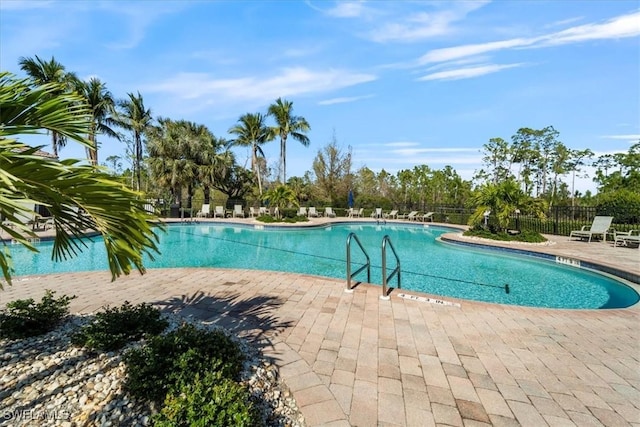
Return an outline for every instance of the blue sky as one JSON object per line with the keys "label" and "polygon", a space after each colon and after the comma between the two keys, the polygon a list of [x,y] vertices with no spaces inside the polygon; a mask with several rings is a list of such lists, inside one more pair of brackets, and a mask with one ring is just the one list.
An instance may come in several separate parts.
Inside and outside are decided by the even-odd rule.
{"label": "blue sky", "polygon": [[[468,180],[481,165],[481,146],[494,136],[509,140],[519,128],[554,126],[564,144],[573,149],[589,148],[598,154],[626,151],[640,136],[640,2],[634,1],[353,1],[66,1],[0,0],[0,69],[22,75],[18,65],[19,57],[54,58],[82,78],[99,77],[118,99],[139,90],[154,115],[204,124],[218,137],[232,138],[227,132],[244,112],[264,112],[278,96],[293,101],[294,113],[305,117],[311,125],[309,148],[291,140],[287,147],[287,176],[300,175],[310,169],[314,156],[336,136],[339,146],[353,148],[354,166],[393,172],[422,164],[438,170],[449,164]],[[102,138],[100,160],[124,152],[123,144]],[[264,147],[270,167],[276,168],[280,144],[275,140]],[[61,151],[61,157],[84,157],[84,150],[71,143]],[[240,163],[248,162],[249,151],[242,149],[237,152]],[[576,189],[593,189],[590,179],[583,179]]]}

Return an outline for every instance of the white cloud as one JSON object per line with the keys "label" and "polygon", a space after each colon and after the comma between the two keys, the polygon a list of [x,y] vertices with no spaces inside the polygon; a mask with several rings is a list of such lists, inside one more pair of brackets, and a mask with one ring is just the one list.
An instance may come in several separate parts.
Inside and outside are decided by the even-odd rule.
{"label": "white cloud", "polygon": [[483,1],[462,1],[447,3],[449,9],[430,12],[422,12],[411,15],[400,22],[390,22],[370,32],[369,38],[376,42],[413,42],[444,35],[450,34],[456,30],[453,24],[463,19],[471,12],[490,2],[482,0]]}
{"label": "white cloud", "polygon": [[243,101],[261,102],[270,102],[279,97],[284,97],[296,95],[327,92],[375,80],[376,76],[370,74],[354,73],[348,71],[331,69],[314,71],[302,67],[284,68],[279,74],[264,78],[252,76],[229,79],[217,79],[205,73],[182,73],[155,84],[147,85],[141,90],[158,93],[166,93],[183,100],[215,100],[208,103],[219,103]]}
{"label": "white cloud", "polygon": [[574,43],[590,40],[623,38],[628,37],[634,37],[640,35],[640,12],[619,16],[601,24],[586,24],[550,34],[529,38],[520,38],[477,44],[472,44],[432,50],[419,59],[420,64],[449,61],[471,56],[507,49],[520,48],[529,48]]}
{"label": "white cloud", "polygon": [[356,18],[361,16],[367,13],[367,10],[364,4],[364,1],[340,1],[332,8],[325,11],[327,15],[340,18]]}
{"label": "white cloud", "polygon": [[381,144],[382,146],[395,147],[411,147],[421,145],[417,142],[404,142],[400,141],[398,142],[392,142]]}
{"label": "white cloud", "polygon": [[418,79],[420,81],[443,80],[457,80],[478,77],[484,75],[498,72],[507,69],[524,66],[523,62],[514,64],[488,64],[442,71],[429,74]]}
{"label": "white cloud", "polygon": [[366,96],[344,97],[339,97],[325,100],[321,101],[318,102],[318,105],[331,105],[336,104],[353,102],[364,99],[372,98],[374,96],[372,95],[364,95]]}
{"label": "white cloud", "polygon": [[0,2],[0,10],[20,10],[39,9],[48,8],[53,5],[54,1],[47,1],[25,0],[4,0]]}
{"label": "white cloud", "polygon": [[620,140],[624,140],[632,142],[637,142],[640,138],[640,134],[628,134],[624,135],[605,135],[601,138]]}
{"label": "white cloud", "polygon": [[548,45],[554,45],[601,39],[613,39],[630,37],[634,37],[640,35],[640,11],[632,14],[620,16],[612,19],[602,24],[587,24],[571,28],[549,35],[543,44]]}

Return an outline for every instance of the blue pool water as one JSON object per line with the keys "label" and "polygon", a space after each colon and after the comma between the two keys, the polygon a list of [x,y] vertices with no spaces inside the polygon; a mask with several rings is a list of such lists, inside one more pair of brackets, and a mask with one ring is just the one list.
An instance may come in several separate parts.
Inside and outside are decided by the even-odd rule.
{"label": "blue pool water", "polygon": [[[412,290],[445,296],[506,304],[558,308],[612,308],[629,306],[638,301],[638,294],[631,288],[620,282],[590,271],[534,258],[486,250],[470,249],[440,242],[435,239],[451,229],[410,225],[341,224],[328,227],[272,228],[256,229],[252,227],[214,224],[179,225],[168,226],[166,233],[160,233],[160,255],[153,261],[145,260],[147,268],[198,267],[240,268],[283,271],[346,279],[346,238],[353,231],[367,249],[372,263],[371,282],[381,284],[381,243],[384,235],[388,235],[398,253],[402,267],[402,290]],[[38,246],[40,253],[33,253],[15,245],[11,250],[17,276],[76,271],[107,270],[106,255],[101,239],[96,238],[77,258],[57,263],[51,261],[51,242],[42,242]],[[363,264],[365,258],[354,243],[352,247],[353,271]],[[387,275],[395,266],[395,261],[387,250]],[[355,280],[366,280],[366,273],[362,272]],[[509,293],[505,293],[505,284],[509,285]],[[394,277],[389,286],[397,285]]]}

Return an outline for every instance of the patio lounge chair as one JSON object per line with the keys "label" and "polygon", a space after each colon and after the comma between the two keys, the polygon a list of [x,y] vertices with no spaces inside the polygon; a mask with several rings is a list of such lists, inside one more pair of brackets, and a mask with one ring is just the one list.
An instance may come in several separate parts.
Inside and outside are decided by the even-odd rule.
{"label": "patio lounge chair", "polygon": [[261,206],[258,212],[260,216],[266,215],[270,215],[270,212],[268,208],[263,206]]}
{"label": "patio lounge chair", "polygon": [[433,218],[434,212],[428,212],[421,216],[420,215],[420,219],[425,222],[428,220],[431,222],[433,222]]}
{"label": "patio lounge chair", "polygon": [[308,217],[317,217],[319,216],[318,212],[317,212],[315,207],[309,207],[308,210]]}
{"label": "patio lounge chair", "polygon": [[236,217],[240,217],[245,218],[245,213],[242,208],[242,205],[234,205],[233,217],[236,218]]}
{"label": "patio lounge chair", "polygon": [[249,210],[249,217],[257,217],[259,214],[254,207],[250,207]]}
{"label": "patio lounge chair", "polygon": [[208,217],[210,214],[210,204],[203,204],[200,211],[198,213],[197,211],[196,217]]}
{"label": "patio lounge chair", "polygon": [[371,218],[382,218],[382,208],[375,208],[375,209],[371,214]]}
{"label": "patio lounge chair", "polygon": [[407,213],[406,219],[411,220],[416,220],[417,222],[418,216],[418,212],[416,211],[411,211],[408,215]]}
{"label": "patio lounge chair", "polygon": [[594,236],[602,235],[604,241],[606,238],[606,234],[612,223],[613,217],[609,216],[595,216],[592,224],[587,230],[587,226],[583,226],[580,230],[571,231],[569,238],[588,239],[588,242],[592,242],[591,241]]}
{"label": "patio lounge chair", "polygon": [[307,208],[305,207],[299,207],[299,210],[297,214],[299,216],[307,216]]}
{"label": "patio lounge chair", "polygon": [[333,211],[332,207],[325,207],[325,217],[330,217],[335,218],[336,216],[336,215]]}
{"label": "patio lounge chair", "polygon": [[636,247],[640,249],[640,230],[631,230],[627,232],[618,232],[614,233],[614,246],[619,246]]}
{"label": "patio lounge chair", "polygon": [[396,219],[398,216],[398,210],[393,210],[385,214],[384,215],[385,218],[389,218]]}
{"label": "patio lounge chair", "polygon": [[224,207],[222,206],[215,206],[215,208],[213,216],[214,218],[219,217],[224,218],[225,216]]}

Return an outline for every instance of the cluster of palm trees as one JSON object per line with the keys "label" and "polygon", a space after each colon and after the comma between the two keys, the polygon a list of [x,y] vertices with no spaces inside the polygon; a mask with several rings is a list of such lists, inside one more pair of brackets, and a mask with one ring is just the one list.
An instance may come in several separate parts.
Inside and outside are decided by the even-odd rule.
{"label": "cluster of palm trees", "polygon": [[[91,143],[87,148],[87,159],[94,165],[98,165],[98,134],[121,140],[123,135],[115,130],[119,128],[130,132],[133,140],[133,174],[136,190],[140,191],[142,179],[141,173],[144,154],[144,140],[147,135],[153,133],[153,117],[150,109],[146,108],[141,93],[128,93],[124,100],[116,100],[103,82],[96,77],[83,82],[75,73],[66,71],[65,67],[53,57],[47,61],[37,56],[33,58],[20,58],[19,63],[20,67],[28,76],[34,85],[56,84],[58,88],[51,96],[66,93],[76,93],[82,96],[91,113],[91,125],[86,138]],[[262,145],[279,137],[280,141],[280,156],[278,176],[281,183],[286,183],[286,144],[289,137],[308,147],[310,141],[306,134],[311,128],[305,118],[293,114],[293,103],[279,97],[268,109],[267,113],[248,113],[241,116],[236,124],[228,132],[236,137],[227,144],[227,148],[234,145],[250,147],[252,155],[251,162],[251,169],[257,179],[259,195],[263,193],[263,173],[264,155]],[[53,155],[58,157],[59,151],[66,143],[66,137],[52,130],[51,134]],[[168,119],[158,119],[159,127],[168,125]],[[267,120],[271,116],[276,124],[268,127]],[[208,153],[200,153],[200,157]],[[174,141],[177,146],[180,141]]]}
{"label": "cluster of palm trees", "polygon": [[[55,235],[52,256],[54,260],[67,259],[82,250],[82,243],[72,237],[81,238],[87,232],[98,232],[103,238],[113,279],[121,274],[128,274],[134,267],[144,273],[143,254],[151,256],[157,251],[156,218],[145,210],[145,202],[139,193],[125,186],[116,178],[91,164],[71,159],[61,161],[38,153],[36,148],[28,146],[18,141],[19,135],[51,133],[57,148],[67,140],[73,140],[91,150],[95,147],[95,140],[90,140],[94,127],[95,111],[90,109],[82,94],[75,92],[65,92],[59,83],[36,84],[31,80],[18,78],[8,72],[0,72],[0,188],[0,235],[33,251],[40,249],[31,243],[36,239],[34,205],[46,206],[52,218]],[[10,247],[6,246],[0,253],[0,270],[6,282],[10,283],[13,270]],[[4,284],[0,280],[0,291]]]}
{"label": "cluster of palm trees", "polygon": [[[251,168],[257,178],[259,193],[263,193],[259,157],[265,158],[261,145],[280,137],[280,156],[278,177],[281,183],[286,183],[286,143],[289,136],[303,145],[308,146],[310,142],[306,134],[310,130],[310,126],[305,118],[293,115],[293,103],[279,97],[275,102],[268,107],[268,111],[266,115],[259,113],[248,113],[241,116],[236,125],[229,129],[229,133],[237,136],[233,143],[242,146],[250,146],[252,154]],[[270,115],[275,121],[275,126],[267,126],[266,120]]]}
{"label": "cluster of palm trees", "polygon": [[[86,147],[88,160],[94,165],[98,165],[98,152],[99,144],[97,138],[99,134],[105,135],[119,140],[122,136],[114,129],[119,128],[132,132],[135,145],[134,154],[134,174],[136,178],[136,189],[141,190],[141,164],[143,157],[143,147],[142,136],[152,122],[151,111],[144,106],[144,101],[140,93],[134,94],[129,92],[127,100],[116,100],[107,88],[105,83],[95,77],[85,81],[80,80],[75,73],[66,71],[65,67],[53,57],[48,61],[42,59],[36,55],[35,58],[20,58],[19,63],[20,67],[29,77],[34,87],[43,85],[54,84],[57,88],[47,96],[52,97],[74,93],[79,94],[91,113],[91,123],[86,137],[90,144]],[[54,156],[58,157],[59,151],[67,143],[67,137],[57,132],[51,130],[52,148]]]}

